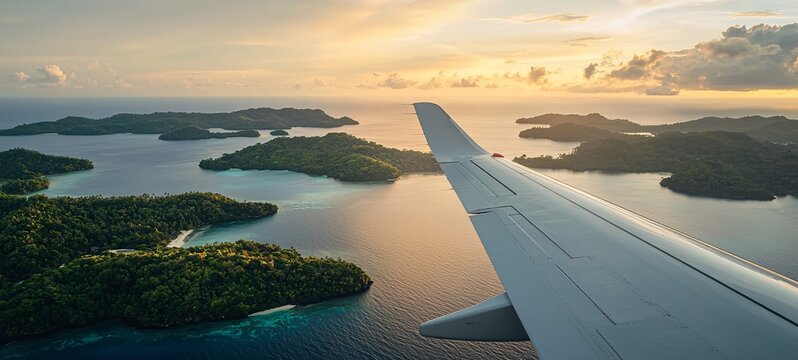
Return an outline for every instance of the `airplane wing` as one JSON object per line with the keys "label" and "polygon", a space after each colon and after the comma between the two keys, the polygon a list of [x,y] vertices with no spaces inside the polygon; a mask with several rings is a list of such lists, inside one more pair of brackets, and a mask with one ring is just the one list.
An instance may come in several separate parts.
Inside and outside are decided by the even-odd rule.
{"label": "airplane wing", "polygon": [[484,302],[421,324],[420,333],[425,336],[463,340],[502,341],[530,340],[541,359],[798,359],[798,282],[780,275],[620,207],[488,152],[478,145],[435,103],[415,103],[414,107],[430,147],[465,209],[504,287],[506,292]]}

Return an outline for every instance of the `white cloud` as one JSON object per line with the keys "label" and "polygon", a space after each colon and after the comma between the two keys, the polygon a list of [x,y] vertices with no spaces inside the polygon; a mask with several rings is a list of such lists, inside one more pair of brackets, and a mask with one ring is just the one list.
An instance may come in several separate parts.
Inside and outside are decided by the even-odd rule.
{"label": "white cloud", "polygon": [[62,87],[67,85],[68,76],[59,66],[50,64],[37,69],[36,68],[35,76],[30,75],[23,71],[15,72],[11,75],[11,79],[18,85],[22,87],[31,87],[35,86],[50,87]]}
{"label": "white cloud", "polygon": [[[781,26],[757,25],[749,28],[744,26],[731,27],[722,33],[721,38],[698,43],[693,48],[672,52],[653,50],[645,54],[636,55],[630,60],[619,65],[604,64],[606,75],[594,83],[596,91],[605,91],[609,89],[631,89],[651,95],[675,95],[681,89],[742,90],[771,89],[798,89],[798,23]],[[590,88],[582,87],[580,92]]]}

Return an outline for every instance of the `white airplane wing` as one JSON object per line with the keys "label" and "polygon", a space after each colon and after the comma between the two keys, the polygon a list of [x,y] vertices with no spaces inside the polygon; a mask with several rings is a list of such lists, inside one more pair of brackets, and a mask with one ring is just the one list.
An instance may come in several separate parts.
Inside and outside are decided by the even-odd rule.
{"label": "white airplane wing", "polygon": [[421,335],[441,338],[489,341],[530,340],[541,359],[798,359],[798,283],[622,208],[486,151],[478,145],[435,103],[415,103],[414,107],[430,147],[466,210],[507,293],[471,307],[424,323],[420,328]]}

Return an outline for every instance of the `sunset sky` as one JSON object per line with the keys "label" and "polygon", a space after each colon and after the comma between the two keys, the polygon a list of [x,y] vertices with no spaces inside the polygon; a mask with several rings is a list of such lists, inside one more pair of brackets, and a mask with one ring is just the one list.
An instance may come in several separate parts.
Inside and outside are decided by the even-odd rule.
{"label": "sunset sky", "polygon": [[708,0],[472,1],[446,0],[408,1],[138,1],[74,0],[61,2],[0,0],[0,96],[208,96],[414,94],[522,95],[556,93],[625,94],[629,96],[725,97],[758,96],[769,98],[796,97],[798,87],[798,4],[793,0],[771,1]]}

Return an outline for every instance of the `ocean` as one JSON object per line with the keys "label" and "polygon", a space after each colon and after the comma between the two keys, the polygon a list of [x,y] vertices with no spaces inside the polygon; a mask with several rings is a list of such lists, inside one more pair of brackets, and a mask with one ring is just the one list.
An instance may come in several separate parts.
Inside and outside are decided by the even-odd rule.
{"label": "ocean", "polygon": [[[60,136],[52,134],[0,138],[0,151],[20,146],[46,153],[92,159],[96,168],[92,170],[50,177],[51,187],[42,193],[52,196],[155,194],[211,190],[239,200],[275,202],[281,210],[271,218],[200,229],[186,246],[249,239],[295,248],[304,255],[337,257],[359,264],[375,282],[367,293],[245,319],[163,330],[134,329],[116,322],[102,323],[0,347],[0,358],[49,359],[108,359],[166,358],[181,359],[318,359],[431,358],[449,359],[532,358],[535,354],[529,343],[473,343],[422,338],[417,331],[420,322],[466,307],[502,292],[502,287],[457,198],[443,175],[408,175],[391,184],[356,184],[284,171],[209,171],[198,168],[198,161],[271,139],[264,130],[261,138],[239,138],[170,142],[157,140],[157,135]],[[657,184],[665,174],[618,174],[548,170],[541,172],[798,280],[798,198],[786,197],[767,202],[711,199],[675,194]],[[289,130],[292,136],[342,131],[392,147],[426,150],[426,143],[410,106],[402,105],[414,99],[321,97],[317,98],[72,98],[0,98],[0,129],[32,121],[54,120],[69,115],[99,117],[121,112],[183,111],[227,111],[259,106],[320,108],[335,116],[351,116],[362,124],[334,129],[297,128]],[[516,118],[550,112],[575,113],[598,112],[645,123],[673,122],[708,115],[770,114],[764,109],[736,109],[683,105],[588,101],[578,104],[564,100],[440,98],[436,100],[485,148],[508,156],[566,153],[578,144],[516,137],[526,126],[513,123]]]}

